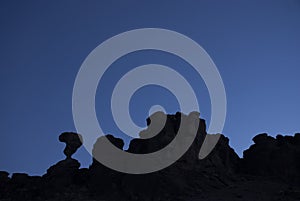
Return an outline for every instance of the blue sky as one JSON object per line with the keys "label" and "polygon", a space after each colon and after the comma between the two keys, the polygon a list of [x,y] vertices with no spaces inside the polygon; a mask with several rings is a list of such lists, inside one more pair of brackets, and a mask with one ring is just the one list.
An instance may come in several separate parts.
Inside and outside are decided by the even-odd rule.
{"label": "blue sky", "polygon": [[[75,131],[72,115],[72,92],[76,74],[87,55],[102,42],[115,35],[132,29],[152,27],[174,30],[191,38],[202,46],[212,58],[219,70],[225,86],[227,97],[227,116],[223,133],[230,138],[230,144],[240,155],[252,143],[251,138],[258,133],[266,132],[273,136],[280,133],[291,135],[300,131],[300,89],[300,2],[295,0],[269,1],[163,1],[73,1],[0,1],[0,21],[1,27],[0,36],[0,88],[2,93],[0,101],[0,130],[0,169],[11,172],[25,172],[35,175],[44,173],[49,166],[64,158],[62,151],[65,145],[58,142],[58,135],[64,131]],[[116,61],[100,82],[104,87],[98,89],[96,99],[96,108],[99,121],[105,132],[122,136],[121,132],[116,128],[109,110],[109,98],[114,85],[121,76],[129,70],[137,66],[153,62],[166,65],[173,68],[189,79],[199,99],[201,114],[209,123],[210,115],[210,102],[207,90],[201,78],[197,76],[185,62],[173,55],[156,51],[142,51],[127,55]],[[162,88],[150,86],[138,91],[132,98],[130,112],[134,121],[139,125],[145,125],[145,119],[152,104],[162,104],[170,114],[176,112],[178,105],[172,94]],[[91,162],[91,158],[83,147],[74,155],[86,168]]]}

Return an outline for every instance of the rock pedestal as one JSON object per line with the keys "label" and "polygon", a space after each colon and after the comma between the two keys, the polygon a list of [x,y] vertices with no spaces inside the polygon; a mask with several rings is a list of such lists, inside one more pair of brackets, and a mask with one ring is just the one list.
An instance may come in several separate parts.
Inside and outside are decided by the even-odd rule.
{"label": "rock pedestal", "polygon": [[77,150],[82,144],[82,138],[79,134],[71,132],[64,132],[66,133],[62,133],[59,137],[59,141],[67,143],[66,144],[66,146],[64,150],[64,154],[66,155],[66,159],[61,161],[50,167],[45,175],[43,175],[43,179],[45,180],[46,188],[49,188],[54,189],[57,191],[62,191],[66,188],[75,183],[76,177],[78,176],[80,164],[76,159],[71,158],[71,157]]}

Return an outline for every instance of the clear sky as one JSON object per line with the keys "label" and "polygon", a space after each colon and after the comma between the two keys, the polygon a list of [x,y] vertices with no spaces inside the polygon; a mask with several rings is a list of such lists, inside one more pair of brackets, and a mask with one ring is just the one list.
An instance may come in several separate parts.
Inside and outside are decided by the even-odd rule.
{"label": "clear sky", "polygon": [[[62,151],[64,147],[63,143],[58,142],[58,135],[65,131],[75,131],[72,115],[72,92],[76,74],[87,55],[102,42],[115,35],[132,29],[152,27],[174,30],[191,38],[201,45],[209,54],[218,68],[226,88],[227,100],[227,116],[223,133],[230,138],[230,144],[241,157],[242,151],[250,146],[252,137],[259,133],[266,132],[273,136],[279,134],[292,135],[300,130],[300,1],[295,0],[245,1],[222,0],[192,1],[84,1],[71,0],[67,1],[0,1],[0,88],[1,92],[0,107],[0,169],[11,172],[26,172],[32,175],[42,175],[49,166],[64,158]],[[103,87],[98,89],[96,99],[97,116],[106,133],[112,133],[118,136],[123,136],[113,122],[109,104],[111,92],[116,81],[127,71],[136,66],[155,62],[172,67],[189,79],[199,99],[201,115],[209,124],[210,114],[210,102],[207,90],[201,78],[196,76],[187,64],[173,55],[156,51],[142,51],[126,55],[114,63],[101,81]],[[150,86],[137,91],[131,101],[130,110],[132,117],[138,125],[144,126],[149,109],[154,103],[164,105],[168,113],[175,113],[179,106],[172,95],[162,88]],[[91,163],[91,158],[82,146],[75,156],[85,168]]]}

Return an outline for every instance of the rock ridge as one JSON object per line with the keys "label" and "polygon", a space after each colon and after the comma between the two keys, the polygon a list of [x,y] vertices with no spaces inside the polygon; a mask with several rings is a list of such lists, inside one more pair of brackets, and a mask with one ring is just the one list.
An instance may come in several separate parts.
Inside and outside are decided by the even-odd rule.
{"label": "rock ridge", "polygon": [[[207,134],[205,120],[199,118],[199,113],[193,113],[199,121],[196,137],[187,152],[173,164],[166,168],[157,172],[136,175],[117,172],[101,164],[94,158],[89,168],[80,168],[80,163],[71,157],[82,144],[82,135],[72,132],[61,133],[58,140],[67,144],[64,150],[66,158],[51,166],[43,176],[30,176],[24,173],[14,173],[11,178],[8,173],[0,170],[0,201],[39,200],[72,200],[76,201],[91,200],[121,200],[128,201],[135,200],[139,201],[180,200],[190,201],[199,200],[300,200],[300,132],[292,136],[286,136],[278,135],[274,138],[265,133],[257,135],[253,139],[254,144],[243,153],[243,159],[239,157],[229,145],[229,139],[222,134],[212,152],[205,159],[199,160],[199,151],[205,138],[212,134]],[[148,128],[140,133],[141,138],[131,140],[127,152],[140,154],[149,153],[159,150],[170,143],[177,134],[183,114],[178,112],[166,115],[166,122],[156,136],[149,136],[149,130],[156,128],[152,126],[160,123],[161,114],[156,114],[146,119]],[[111,143],[122,150],[124,145],[123,140],[112,135],[107,135],[98,138],[93,149],[93,154],[97,152],[103,138],[107,138]],[[190,126],[195,126],[191,121]]]}

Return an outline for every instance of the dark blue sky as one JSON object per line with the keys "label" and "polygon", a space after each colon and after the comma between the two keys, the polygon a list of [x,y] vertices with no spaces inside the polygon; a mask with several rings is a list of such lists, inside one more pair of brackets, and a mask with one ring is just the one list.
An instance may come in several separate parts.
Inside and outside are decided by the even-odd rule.
{"label": "dark blue sky", "polygon": [[[227,95],[227,117],[223,133],[230,138],[230,144],[239,154],[251,144],[252,137],[258,133],[267,132],[271,135],[282,134],[293,134],[300,131],[300,2],[296,0],[268,1],[163,1],[69,1],[0,1],[0,56],[1,107],[0,120],[0,169],[12,172],[25,172],[35,175],[44,173],[49,166],[64,158],[62,152],[64,144],[58,142],[58,135],[64,131],[75,131],[72,115],[72,90],[76,75],[82,63],[88,54],[103,41],[115,35],[132,29],[152,27],[170,29],[186,35],[200,44],[209,54],[214,61],[223,79]],[[186,63],[172,55],[154,51],[142,51],[127,55],[114,63],[101,82],[105,87],[99,88],[96,97],[98,119],[106,132],[122,136],[113,123],[109,108],[110,93],[116,81],[127,71],[136,66],[154,62],[170,66],[189,79],[199,98],[201,113],[201,117],[210,122],[210,102],[207,90],[201,78],[196,76]],[[177,103],[173,96],[162,88],[149,86],[138,91],[131,100],[131,115],[138,125],[144,125],[150,105],[159,103],[166,106],[167,112],[176,113]],[[83,147],[74,156],[86,167],[92,159]]]}

